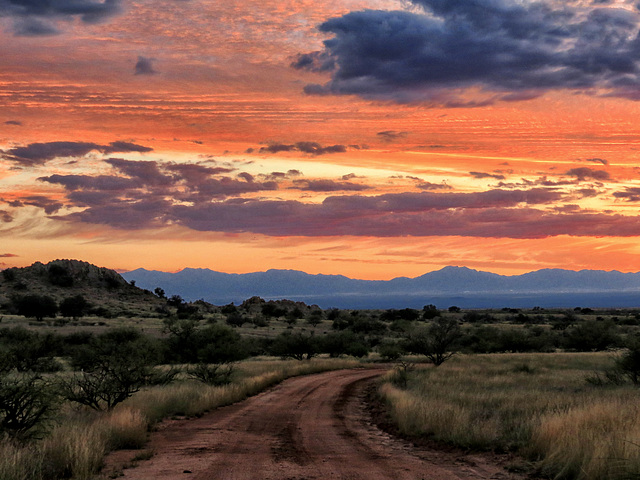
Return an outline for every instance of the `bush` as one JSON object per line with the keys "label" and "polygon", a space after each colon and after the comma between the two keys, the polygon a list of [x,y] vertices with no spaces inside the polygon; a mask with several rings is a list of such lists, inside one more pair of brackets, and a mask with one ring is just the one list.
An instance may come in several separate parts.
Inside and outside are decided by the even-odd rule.
{"label": "bush", "polygon": [[315,337],[304,335],[301,333],[291,333],[287,332],[279,335],[275,338],[271,346],[271,355],[278,356],[284,358],[293,358],[297,360],[309,360],[318,353],[318,343]]}
{"label": "bush", "polygon": [[18,314],[30,318],[36,318],[37,321],[42,321],[46,317],[55,317],[58,310],[58,305],[52,297],[44,295],[34,295],[36,294],[13,298],[13,303]]}
{"label": "bush", "polygon": [[79,294],[72,297],[65,298],[60,304],[59,310],[61,315],[68,318],[78,319],[83,316],[87,314],[90,308],[90,305],[84,297],[83,295]]}
{"label": "bush", "polygon": [[119,328],[90,339],[88,344],[80,346],[76,349],[71,360],[73,365],[82,372],[60,382],[60,387],[66,399],[99,410],[109,410],[138,391],[144,386],[153,383],[156,377],[153,367],[159,359],[158,347],[149,339],[136,330],[128,328]]}

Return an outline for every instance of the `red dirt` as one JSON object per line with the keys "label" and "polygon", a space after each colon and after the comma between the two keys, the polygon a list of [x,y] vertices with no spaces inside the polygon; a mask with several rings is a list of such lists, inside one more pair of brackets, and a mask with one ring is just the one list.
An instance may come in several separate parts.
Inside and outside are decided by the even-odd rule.
{"label": "red dirt", "polygon": [[[507,471],[496,463],[494,456],[469,455],[417,446],[387,434],[374,425],[365,405],[365,389],[372,380],[381,374],[382,370],[342,370],[290,379],[271,389],[237,404],[219,409],[198,419],[163,422],[152,436],[149,447],[154,451],[154,456],[136,467],[123,470],[125,479],[254,480],[309,480],[313,479],[370,480],[392,479],[397,480],[460,480],[475,479],[515,480],[526,478]],[[124,453],[117,453],[107,460],[106,475],[118,461],[122,462]]]}

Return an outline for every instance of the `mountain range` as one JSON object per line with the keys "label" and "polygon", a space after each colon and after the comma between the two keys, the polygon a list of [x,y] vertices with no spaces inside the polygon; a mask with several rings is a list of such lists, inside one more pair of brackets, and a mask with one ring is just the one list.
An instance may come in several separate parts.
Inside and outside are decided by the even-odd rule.
{"label": "mountain range", "polygon": [[266,300],[287,299],[318,305],[323,308],[421,308],[426,304],[435,304],[439,309],[454,305],[464,308],[531,308],[535,306],[567,308],[579,306],[596,308],[613,307],[626,308],[640,306],[640,273],[626,273],[611,271],[545,269],[514,276],[507,276],[460,267],[446,267],[414,278],[400,277],[385,281],[358,280],[339,275],[315,275],[293,270],[274,270],[243,274],[228,274],[206,269],[186,268],[176,273],[138,269],[121,274],[127,281],[135,280],[137,286],[151,290],[160,287],[169,295],[178,295],[189,301],[200,299],[218,305],[241,302],[253,296],[259,296]]}

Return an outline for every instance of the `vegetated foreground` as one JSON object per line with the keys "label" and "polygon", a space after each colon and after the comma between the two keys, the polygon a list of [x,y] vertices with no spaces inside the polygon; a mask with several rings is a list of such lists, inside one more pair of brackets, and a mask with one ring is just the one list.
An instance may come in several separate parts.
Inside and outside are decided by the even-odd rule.
{"label": "vegetated foreground", "polygon": [[164,422],[152,437],[150,446],[155,455],[135,468],[124,470],[124,479],[183,479],[202,480],[215,478],[232,479],[423,479],[436,480],[473,479],[521,479],[477,455],[471,457],[419,449],[386,434],[370,423],[363,404],[365,387],[369,381],[382,374],[383,370],[366,369],[336,371],[290,379],[270,390],[235,405],[219,409],[198,419]]}

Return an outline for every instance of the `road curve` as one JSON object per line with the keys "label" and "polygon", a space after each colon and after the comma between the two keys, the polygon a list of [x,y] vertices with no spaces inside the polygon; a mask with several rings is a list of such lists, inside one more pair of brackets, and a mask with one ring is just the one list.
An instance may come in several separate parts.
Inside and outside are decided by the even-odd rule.
{"label": "road curve", "polygon": [[389,436],[370,423],[364,408],[363,392],[368,382],[384,371],[370,370],[344,370],[292,378],[267,391],[232,406],[220,408],[198,419],[166,422],[152,436],[150,446],[156,454],[149,460],[141,462],[136,468],[124,470],[124,479],[163,480],[176,479],[195,480],[309,480],[313,479],[366,480],[410,480],[513,479],[520,478],[477,457],[460,456],[455,454],[417,449],[405,442]]}

